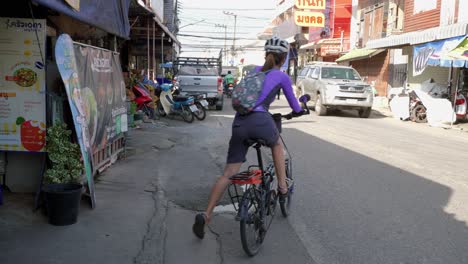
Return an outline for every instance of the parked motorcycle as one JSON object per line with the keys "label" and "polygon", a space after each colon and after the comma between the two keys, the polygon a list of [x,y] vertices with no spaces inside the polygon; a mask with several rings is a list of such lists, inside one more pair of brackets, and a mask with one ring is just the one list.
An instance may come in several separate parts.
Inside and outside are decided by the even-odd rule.
{"label": "parked motorcycle", "polygon": [[468,118],[467,113],[468,103],[466,98],[460,90],[457,94],[457,96],[455,102],[455,111],[457,118],[457,120],[464,121]]}
{"label": "parked motorcycle", "polygon": [[427,110],[425,106],[423,104],[421,100],[414,91],[410,91],[412,92],[409,92],[410,102],[410,119],[415,122],[418,123],[426,123],[427,121]]}
{"label": "parked motorcycle", "polygon": [[195,104],[197,107],[198,111],[194,112],[194,115],[197,120],[204,120],[206,117],[206,109],[208,108],[209,104],[205,99],[206,98],[206,94],[193,94],[194,100]]}
{"label": "parked motorcycle", "polygon": [[182,117],[185,122],[189,123],[193,122],[194,118],[194,113],[198,111],[194,98],[190,96],[182,96],[172,97],[172,84],[163,84],[159,87],[161,87],[160,99],[157,104],[157,111],[160,116],[173,115],[178,115]]}
{"label": "parked motorcycle", "polygon": [[154,119],[154,110],[155,106],[154,105],[153,100],[148,90],[140,83],[133,85],[132,89],[135,96],[134,102],[137,104],[137,111],[141,111],[145,113],[150,119]]}
{"label": "parked motorcycle", "polygon": [[[206,98],[206,94],[202,93],[195,93],[189,95],[194,97],[194,103],[197,107],[198,110],[196,112],[192,112],[197,120],[204,120],[206,117],[206,109],[208,108],[209,104],[205,99]],[[181,96],[181,92],[178,85],[174,85],[172,91],[173,89],[172,94],[174,98]]]}

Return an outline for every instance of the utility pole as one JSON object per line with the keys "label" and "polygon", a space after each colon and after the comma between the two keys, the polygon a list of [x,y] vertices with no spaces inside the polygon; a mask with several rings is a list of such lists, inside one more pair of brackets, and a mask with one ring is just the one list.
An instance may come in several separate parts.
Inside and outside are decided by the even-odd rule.
{"label": "utility pole", "polygon": [[[166,33],[162,32],[161,37],[161,64],[165,63],[164,62],[164,40],[165,34]],[[162,81],[163,79],[162,83],[164,83],[165,73],[165,68],[162,67]]]}
{"label": "utility pole", "polygon": [[223,24],[216,24],[215,27],[219,27],[224,28],[225,33],[224,38],[224,57],[226,58],[224,58],[226,65],[228,64],[227,57],[227,46],[226,42],[227,36],[227,26]]}
{"label": "utility pole", "polygon": [[226,15],[234,16],[234,35],[233,39],[232,54],[233,58],[234,58],[236,54],[235,47],[236,32],[236,28],[237,14],[230,12],[224,11],[222,12]]}

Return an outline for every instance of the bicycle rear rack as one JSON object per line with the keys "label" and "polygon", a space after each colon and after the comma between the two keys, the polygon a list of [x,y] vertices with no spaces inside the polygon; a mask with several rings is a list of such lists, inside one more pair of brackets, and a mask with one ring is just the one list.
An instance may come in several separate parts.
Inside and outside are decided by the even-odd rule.
{"label": "bicycle rear rack", "polygon": [[228,188],[228,192],[231,202],[237,212],[239,209],[239,204],[241,203],[242,197],[245,191],[251,185],[256,185],[262,183],[262,172],[258,166],[250,166],[247,171],[244,171],[230,177],[231,183]]}

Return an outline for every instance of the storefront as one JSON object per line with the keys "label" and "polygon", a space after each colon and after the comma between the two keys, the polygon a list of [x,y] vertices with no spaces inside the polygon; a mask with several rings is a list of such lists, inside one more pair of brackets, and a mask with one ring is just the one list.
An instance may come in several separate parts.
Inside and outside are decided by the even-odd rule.
{"label": "storefront", "polygon": [[468,64],[468,41],[467,36],[460,36],[441,40],[418,45],[412,47],[412,60],[411,64],[412,76],[412,82],[416,79],[427,81],[430,80],[434,83],[442,84],[444,88],[440,95],[435,95],[449,100],[459,116],[456,119],[465,119],[466,112],[464,112],[460,109],[457,111],[461,104],[460,100],[465,102],[468,94],[468,84],[465,82]]}
{"label": "storefront", "polygon": [[[2,186],[13,192],[33,193],[39,191],[42,176],[46,167],[46,155],[44,147],[46,129],[58,120],[65,122],[73,131],[73,138],[80,142],[80,131],[77,127],[78,113],[73,111],[73,100],[80,97],[87,109],[81,113],[91,132],[86,135],[89,145],[88,152],[90,165],[86,180],[88,187],[92,185],[94,175],[105,167],[110,165],[119,151],[123,149],[123,139],[125,106],[121,104],[114,107],[114,102],[126,100],[121,88],[122,72],[118,54],[119,48],[129,37],[130,27],[128,20],[129,0],[114,1],[108,0],[83,0],[72,6],[63,1],[35,0],[33,3],[27,0],[19,0],[11,3],[10,7],[1,10],[2,34],[6,40],[2,42],[1,67],[2,82],[0,88],[0,103],[2,119],[0,149],[3,168]],[[100,75],[98,82],[105,85],[89,83],[81,76],[90,75],[76,71],[77,81],[81,82],[80,87],[89,87],[89,89],[81,89],[81,95],[72,100],[67,88],[68,78],[64,78],[59,62],[67,61],[56,52],[65,47],[56,44],[64,35],[72,37],[65,56],[69,56],[74,48],[77,55],[74,59],[81,70],[92,69]],[[81,57],[89,57],[80,62]],[[88,188],[89,195],[93,191]]]}
{"label": "storefront", "polygon": [[164,75],[164,69],[159,65],[172,61],[180,51],[181,44],[174,35],[161,21],[162,14],[159,14],[149,7],[142,1],[130,1],[129,19],[131,26],[130,41],[124,44],[122,51],[125,56],[124,62],[130,69],[139,70],[144,70],[148,79],[161,81]]}

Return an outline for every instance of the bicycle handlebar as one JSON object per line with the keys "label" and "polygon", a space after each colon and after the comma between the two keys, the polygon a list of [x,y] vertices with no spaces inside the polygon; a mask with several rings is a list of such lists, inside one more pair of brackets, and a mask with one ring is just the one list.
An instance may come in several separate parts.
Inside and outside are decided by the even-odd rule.
{"label": "bicycle handlebar", "polygon": [[301,116],[305,114],[310,114],[310,110],[308,106],[307,107],[307,103],[310,99],[310,96],[307,94],[300,97],[299,100],[302,103],[303,107],[303,111],[299,113],[297,113],[293,111],[290,113],[285,115],[281,115],[281,117],[287,119],[287,120],[292,119],[292,118]]}

